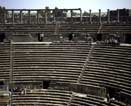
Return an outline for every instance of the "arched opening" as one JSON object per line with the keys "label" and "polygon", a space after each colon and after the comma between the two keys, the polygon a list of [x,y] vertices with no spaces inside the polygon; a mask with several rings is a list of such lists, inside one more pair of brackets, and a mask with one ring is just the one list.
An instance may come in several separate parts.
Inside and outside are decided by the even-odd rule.
{"label": "arched opening", "polygon": [[131,44],[131,34],[125,34],[125,43]]}
{"label": "arched opening", "polygon": [[44,35],[43,33],[38,33],[38,41],[41,42],[43,41]]}
{"label": "arched opening", "polygon": [[48,89],[50,85],[50,80],[44,80],[43,83],[43,89]]}
{"label": "arched opening", "polygon": [[71,33],[70,33],[68,37],[68,40],[71,41],[72,41],[74,36],[73,35],[75,34]]}
{"label": "arched opening", "polygon": [[0,33],[0,42],[3,42],[5,38],[5,33]]}
{"label": "arched opening", "polygon": [[96,40],[98,41],[102,41],[102,34],[100,33],[99,32],[96,36]]}

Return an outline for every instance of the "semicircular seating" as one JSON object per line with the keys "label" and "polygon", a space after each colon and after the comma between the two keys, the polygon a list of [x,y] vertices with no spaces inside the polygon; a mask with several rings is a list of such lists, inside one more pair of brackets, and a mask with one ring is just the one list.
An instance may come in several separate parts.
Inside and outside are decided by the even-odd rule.
{"label": "semicircular seating", "polygon": [[30,90],[30,92],[28,92],[24,95],[13,95],[12,100],[12,102],[13,106],[35,106],[33,105],[38,106],[67,106],[68,103],[70,99],[71,93],[70,91],[66,91],[54,90],[41,89],[39,90]]}
{"label": "semicircular seating", "polygon": [[101,33],[109,33],[107,32],[114,33],[119,32],[119,33],[123,32],[121,33],[131,33],[131,24],[113,24],[115,25],[111,24],[104,24],[101,30]]}
{"label": "semicircular seating", "polygon": [[[112,89],[112,97],[117,95],[118,96],[123,96],[119,98],[127,98],[123,101],[122,99],[110,101],[109,103],[105,102],[103,97],[98,97],[94,95],[79,96],[70,91],[54,90],[40,90],[32,92],[27,92],[26,95],[13,95],[13,102],[14,106],[30,106],[34,105],[39,106],[43,106],[43,104],[49,106],[81,106],[79,105],[86,106],[125,106],[131,102],[126,102],[128,98],[127,97],[131,97],[131,57],[131,50],[130,46],[114,46],[94,45],[94,47],[92,50],[91,46],[84,42],[80,43],[76,42],[55,42],[50,44],[46,44],[42,42],[20,43],[22,42],[17,43],[8,44],[1,43],[0,54],[0,68],[1,66],[0,72],[1,74],[0,79],[5,79],[9,80],[12,75],[12,77],[14,82],[28,82],[48,80],[61,82],[65,82],[68,84],[73,84],[90,85],[98,87],[102,87],[107,88],[107,94]],[[87,62],[86,66],[84,71],[85,62]],[[88,56],[88,61],[86,60]],[[49,96],[49,98],[45,97]]]}
{"label": "semicircular seating", "polygon": [[131,57],[131,48],[128,46],[109,46],[97,45],[92,52],[90,59],[90,60],[87,65],[86,70],[85,70],[81,79],[80,83],[84,84],[88,84],[98,86],[102,86],[107,88],[113,88],[118,91],[113,91],[119,93],[126,92],[129,96],[131,93]]}
{"label": "semicircular seating", "polygon": [[70,91],[59,90],[47,89],[36,89],[34,90],[27,90],[26,94],[16,94],[12,96],[12,105],[15,106],[35,106],[33,105],[38,106],[128,106],[124,103],[116,100],[111,101],[110,103],[106,101],[104,97],[94,96],[96,95],[83,94]]}
{"label": "semicircular seating", "polygon": [[0,45],[0,80],[4,80],[2,79],[7,80],[9,80],[10,76],[10,43],[6,42],[8,43],[5,43],[1,42]]}
{"label": "semicircular seating", "polygon": [[68,82],[77,82],[78,76],[79,76],[84,63],[90,49],[90,46],[86,43],[53,43],[49,45],[44,44],[40,43],[33,43],[31,44],[13,44],[13,80],[17,82],[21,81],[44,80],[56,80]]}

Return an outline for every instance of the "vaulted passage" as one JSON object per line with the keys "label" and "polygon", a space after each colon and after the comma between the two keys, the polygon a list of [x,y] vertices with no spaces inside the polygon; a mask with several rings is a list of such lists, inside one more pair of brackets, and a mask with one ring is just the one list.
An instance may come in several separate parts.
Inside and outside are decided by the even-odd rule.
{"label": "vaulted passage", "polygon": [[125,37],[125,43],[131,44],[131,32],[130,34],[126,34]]}
{"label": "vaulted passage", "polygon": [[101,41],[102,39],[102,34],[100,33],[96,35],[96,39],[97,41]]}
{"label": "vaulted passage", "polygon": [[5,33],[0,33],[0,42],[3,42],[5,38]]}
{"label": "vaulted passage", "polygon": [[43,83],[43,89],[48,89],[50,85],[50,80],[44,80]]}

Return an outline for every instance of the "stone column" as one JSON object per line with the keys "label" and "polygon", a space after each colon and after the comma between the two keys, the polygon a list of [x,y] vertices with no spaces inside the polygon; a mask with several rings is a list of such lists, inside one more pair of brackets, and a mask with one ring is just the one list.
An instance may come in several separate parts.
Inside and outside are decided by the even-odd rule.
{"label": "stone column", "polygon": [[101,9],[99,9],[99,24],[101,24]]}
{"label": "stone column", "polygon": [[89,10],[89,23],[92,24],[92,19],[91,14],[91,10]]}
{"label": "stone column", "polygon": [[118,24],[120,21],[119,10],[118,8],[117,10],[117,20]]}
{"label": "stone column", "polygon": [[30,25],[31,23],[31,16],[30,12],[32,11],[28,10],[28,20]]}
{"label": "stone column", "polygon": [[6,24],[7,20],[6,21],[7,17],[7,12],[4,12],[3,15],[3,23]]}
{"label": "stone column", "polygon": [[48,21],[47,10],[45,10],[45,23],[46,25]]}
{"label": "stone column", "polygon": [[111,10],[107,9],[107,22],[110,23],[110,11]]}
{"label": "stone column", "polygon": [[12,24],[14,24],[14,10],[12,10]]}
{"label": "stone column", "polygon": [[71,14],[71,22],[73,22],[73,10],[70,10]]}
{"label": "stone column", "polygon": [[55,13],[56,15],[55,10],[51,11],[53,12],[53,18],[54,24],[56,21]]}
{"label": "stone column", "polygon": [[82,10],[80,8],[80,22],[82,22]]}
{"label": "stone column", "polygon": [[20,24],[24,23],[23,22],[23,19],[22,10],[20,10]]}
{"label": "stone column", "polygon": [[39,24],[39,10],[37,10],[37,24]]}

